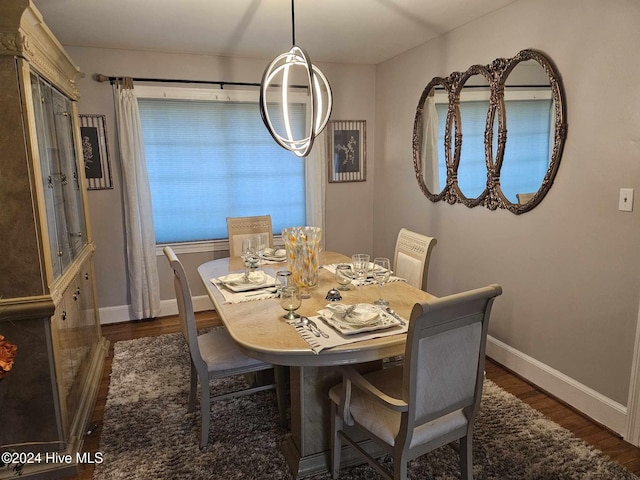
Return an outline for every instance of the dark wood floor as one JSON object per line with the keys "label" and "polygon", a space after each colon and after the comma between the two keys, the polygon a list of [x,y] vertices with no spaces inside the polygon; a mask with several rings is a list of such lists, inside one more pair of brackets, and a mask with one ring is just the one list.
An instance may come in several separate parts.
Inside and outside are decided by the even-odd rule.
{"label": "dark wood floor", "polygon": [[[552,420],[623,465],[635,474],[640,476],[640,449],[622,440],[619,436],[600,426],[538,389],[489,359],[486,364],[487,378],[539,411]],[[179,331],[179,322],[177,317],[166,317],[152,321],[136,322],[108,325],[102,327],[103,334],[111,343],[109,356],[106,360],[99,392],[92,420],[98,427],[85,441],[84,450],[88,452],[99,452],[99,441],[105,404],[108,392],[114,343],[118,341],[165,334]],[[201,312],[196,315],[198,328],[203,328],[219,325],[221,321],[215,312]],[[83,465],[79,474],[67,480],[90,480],[93,475],[93,466]]]}

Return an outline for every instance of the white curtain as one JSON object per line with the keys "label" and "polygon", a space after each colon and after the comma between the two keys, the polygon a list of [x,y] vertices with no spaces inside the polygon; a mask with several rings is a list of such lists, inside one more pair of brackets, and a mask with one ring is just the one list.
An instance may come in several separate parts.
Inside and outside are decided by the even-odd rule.
{"label": "white curtain", "polygon": [[326,154],[327,150],[326,139],[326,128],[316,137],[311,151],[305,160],[306,213],[306,221],[307,225],[322,228],[322,237],[321,244],[324,249],[325,242],[325,196],[327,175]]}
{"label": "white curtain", "polygon": [[427,185],[430,192],[436,194],[441,191],[439,177],[438,140],[438,126],[439,120],[434,97],[430,95],[427,99],[423,114],[423,126],[424,130],[423,135],[421,157],[424,163],[422,166],[423,175],[427,182],[432,181],[431,185]]}
{"label": "white curtain", "polygon": [[160,299],[157,267],[155,237],[152,212],[151,196],[147,172],[142,132],[137,100],[133,87],[133,81],[129,78],[117,81],[114,85],[114,92],[119,143],[122,168],[126,243],[130,298],[132,314],[137,319],[152,318],[158,316],[160,309]]}

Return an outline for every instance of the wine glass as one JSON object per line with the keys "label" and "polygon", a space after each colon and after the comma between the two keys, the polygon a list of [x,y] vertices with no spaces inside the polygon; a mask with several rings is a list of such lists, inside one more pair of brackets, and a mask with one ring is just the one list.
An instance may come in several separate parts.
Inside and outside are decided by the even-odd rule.
{"label": "wine glass", "polygon": [[257,251],[257,242],[254,237],[250,237],[242,240],[242,254],[241,256],[244,262],[245,268],[245,282],[249,283],[249,278],[252,271],[256,270],[258,266],[259,259]]}
{"label": "wine glass", "polygon": [[388,305],[388,301],[384,299],[382,293],[384,284],[389,280],[391,272],[390,271],[390,262],[388,258],[380,257],[374,258],[374,265],[372,273],[373,277],[380,286],[380,298],[373,303],[384,306]]}
{"label": "wine glass", "polygon": [[288,313],[283,316],[284,319],[290,320],[300,318],[300,315],[294,312],[301,306],[302,302],[300,294],[300,289],[296,286],[284,286],[280,292],[280,304],[282,308],[288,312]]}
{"label": "wine glass", "polygon": [[341,263],[336,265],[335,270],[335,279],[339,285],[338,289],[343,291],[350,290],[349,284],[350,284],[353,278],[352,269],[352,265],[345,263]]}
{"label": "wine glass", "polygon": [[260,233],[255,236],[256,242],[256,252],[258,255],[261,267],[263,265],[264,261],[265,250],[267,249],[269,245],[268,241],[268,237],[266,233]]}

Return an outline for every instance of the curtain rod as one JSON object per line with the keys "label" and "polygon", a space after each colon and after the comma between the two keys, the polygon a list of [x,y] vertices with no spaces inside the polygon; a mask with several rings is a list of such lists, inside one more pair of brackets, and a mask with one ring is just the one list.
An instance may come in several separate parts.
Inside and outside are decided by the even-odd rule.
{"label": "curtain rod", "polygon": [[[167,83],[179,83],[208,84],[219,85],[223,90],[225,85],[234,86],[247,86],[260,87],[261,83],[242,82],[220,81],[195,80],[175,79],[144,78],[139,77],[133,77],[132,81],[144,82]],[[113,85],[117,79],[123,77],[109,76],[101,74],[94,74],[93,79],[99,83],[108,82]],[[297,88],[308,89],[308,87],[304,85],[290,85],[291,88]],[[272,84],[272,86],[278,86],[280,85]]]}
{"label": "curtain rod", "polygon": [[[515,84],[513,85],[504,85],[504,88],[551,88],[550,84]],[[481,88],[490,89],[490,85],[465,85],[464,88]],[[436,85],[433,90],[443,90],[446,88],[441,85]]]}

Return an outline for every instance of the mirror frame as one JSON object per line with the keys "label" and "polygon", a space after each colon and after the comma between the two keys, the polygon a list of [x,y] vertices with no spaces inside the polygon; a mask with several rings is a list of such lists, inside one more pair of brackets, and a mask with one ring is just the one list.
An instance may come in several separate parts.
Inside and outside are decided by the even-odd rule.
{"label": "mirror frame", "polygon": [[[414,168],[419,186],[424,195],[432,201],[435,202],[442,200],[447,192],[451,191],[450,180],[453,175],[453,168],[451,137],[451,129],[453,121],[459,121],[459,118],[454,115],[452,107],[454,103],[453,94],[453,86],[451,77],[434,77],[424,89],[419,102],[414,120],[413,139],[412,143],[413,147]],[[448,105],[447,116],[445,124],[444,145],[446,172],[447,172],[446,183],[440,192],[436,193],[431,192],[426,185],[422,171],[422,164],[420,160],[420,153],[422,142],[423,118],[425,103],[430,94],[437,86],[443,87],[448,97]]]}
{"label": "mirror frame", "polygon": [[[526,48],[510,59],[499,58],[487,65],[473,65],[465,72],[454,72],[446,77],[434,77],[424,89],[418,103],[414,120],[413,141],[413,159],[415,175],[421,190],[430,201],[435,202],[443,200],[450,204],[461,203],[470,208],[481,205],[491,210],[502,208],[518,215],[529,211],[538,205],[547,194],[552,185],[559,167],[567,131],[566,114],[563,88],[560,76],[550,59],[540,51]],[[528,60],[534,60],[543,68],[548,78],[555,112],[553,143],[547,171],[537,192],[524,204],[512,203],[503,193],[500,186],[500,176],[508,135],[504,96],[505,86],[509,75],[517,65]],[[461,192],[457,178],[463,139],[459,107],[460,95],[465,83],[473,75],[482,75],[489,81],[490,97],[484,135],[486,175],[486,189],[477,198],[467,198]],[[447,176],[446,183],[441,192],[435,193],[429,191],[424,180],[420,150],[422,139],[422,124],[425,102],[430,93],[437,85],[447,90],[449,102],[446,122],[444,144]],[[493,126],[497,119],[498,125],[497,149],[493,151]],[[454,135],[453,151],[451,144]]]}

